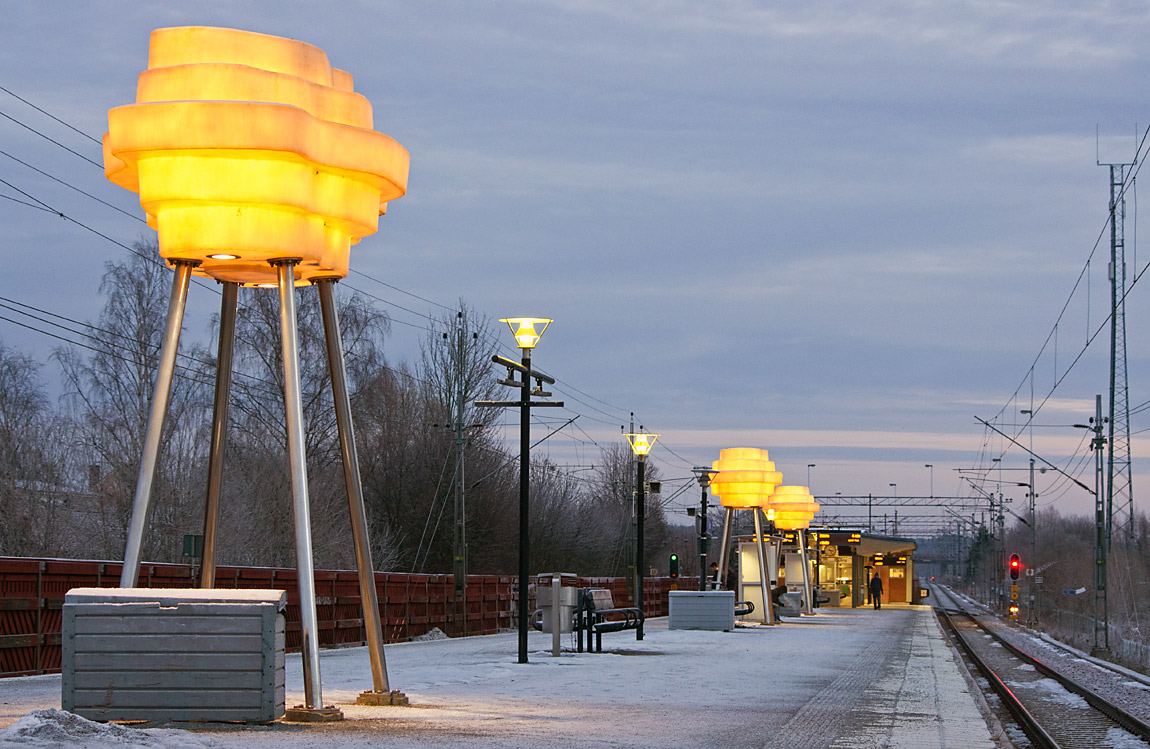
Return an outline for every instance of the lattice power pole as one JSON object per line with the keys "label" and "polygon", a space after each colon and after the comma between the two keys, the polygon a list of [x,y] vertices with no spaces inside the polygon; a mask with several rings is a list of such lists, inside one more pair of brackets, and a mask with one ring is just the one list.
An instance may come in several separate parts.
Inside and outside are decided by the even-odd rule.
{"label": "lattice power pole", "polygon": [[1112,301],[1109,417],[1106,494],[1106,530],[1108,546],[1116,530],[1119,540],[1129,543],[1133,540],[1135,531],[1130,442],[1125,323],[1125,296],[1128,289],[1124,252],[1125,178],[1132,163],[1100,164],[1110,169],[1110,200],[1111,254],[1109,268]]}

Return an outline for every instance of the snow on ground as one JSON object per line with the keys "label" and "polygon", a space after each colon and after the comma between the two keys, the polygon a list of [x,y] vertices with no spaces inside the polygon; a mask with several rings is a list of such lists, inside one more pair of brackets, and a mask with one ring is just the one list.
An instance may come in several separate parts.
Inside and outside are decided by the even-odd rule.
{"label": "snow on ground", "polygon": [[1070,707],[1082,709],[1090,709],[1090,705],[1080,695],[1070,692],[1057,681],[1049,677],[1026,682],[1018,682],[1010,681],[1004,682],[1011,688],[1017,690],[1031,690],[1042,692],[1046,698]]}
{"label": "snow on ground", "polygon": [[[594,747],[739,747],[859,745],[994,745],[928,607],[884,607],[881,611],[830,609],[774,627],[737,628],[730,632],[668,630],[666,618],[649,620],[643,642],[630,632],[604,634],[605,653],[574,653],[574,641],[565,635],[561,657],[550,656],[551,635],[530,633],[530,664],[518,664],[516,633],[387,645],[385,653],[391,686],[408,694],[410,707],[363,707],[353,704],[358,693],[371,687],[369,658],[364,648],[322,651],[320,663],[324,703],[336,703],[347,717],[342,723],[241,726],[222,724],[178,724],[194,734],[173,733],[163,746],[274,747],[311,747],[318,743],[354,747],[535,747],[544,745]],[[0,681],[0,727],[33,710],[59,707],[59,676]],[[288,657],[288,706],[303,701],[300,657]],[[179,744],[189,737],[211,743]]]}
{"label": "snow on ground", "polygon": [[27,749],[59,747],[64,746],[100,748],[104,747],[186,749],[201,749],[217,746],[211,738],[198,736],[187,731],[170,729],[138,729],[94,722],[61,710],[53,708],[31,712],[0,732],[0,747],[19,747]]}

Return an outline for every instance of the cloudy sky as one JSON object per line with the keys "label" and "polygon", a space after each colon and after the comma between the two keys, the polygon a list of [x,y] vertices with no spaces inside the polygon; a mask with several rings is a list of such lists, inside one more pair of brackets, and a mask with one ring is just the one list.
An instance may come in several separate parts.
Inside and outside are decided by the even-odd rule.
{"label": "cloudy sky", "polygon": [[[1133,161],[1148,115],[1150,11],[1138,3],[913,2],[825,3],[546,1],[526,2],[123,2],[42,4],[1,0],[0,42],[0,243],[5,261],[0,296],[75,319],[95,319],[102,264],[126,253],[89,229],[128,243],[145,231],[135,197],[103,179],[98,145],[12,95],[94,138],[106,131],[106,110],[132,101],[152,28],[181,25],[227,26],[300,39],[321,47],[375,105],[375,126],[410,149],[410,188],[354,252],[349,286],[375,295],[394,320],[389,358],[413,361],[428,321],[461,299],[493,318],[525,314],[556,318],[534,356],[538,367],[555,375],[568,410],[545,414],[549,425],[580,418],[546,443],[555,461],[586,467],[630,418],[663,436],[653,458],[670,480],[716,458],[721,446],[767,447],[789,483],[811,483],[815,493],[929,495],[973,494],[956,469],[989,467],[1005,446],[974,421],[975,414],[1017,434],[1032,402],[1037,410],[1034,449],[1074,472],[1083,469],[1082,431],[1067,427],[1092,415],[1094,394],[1108,389],[1108,331],[1086,346],[1108,315],[1108,170],[1095,163]],[[1146,291],[1138,284],[1127,301],[1131,407],[1147,401]],[[0,342],[46,359],[57,340],[0,319]],[[1084,512],[1091,500],[1050,476],[1039,481],[1040,504]],[[216,296],[193,288],[187,334],[205,339]],[[1128,272],[1137,273],[1137,190],[1129,189],[1126,228]],[[1026,456],[1014,448],[999,465],[1021,469]],[[53,176],[125,211],[128,216],[52,180]],[[27,205],[36,198],[69,218]],[[1150,455],[1135,437],[1135,460]],[[1135,487],[1150,480],[1136,464]]]}

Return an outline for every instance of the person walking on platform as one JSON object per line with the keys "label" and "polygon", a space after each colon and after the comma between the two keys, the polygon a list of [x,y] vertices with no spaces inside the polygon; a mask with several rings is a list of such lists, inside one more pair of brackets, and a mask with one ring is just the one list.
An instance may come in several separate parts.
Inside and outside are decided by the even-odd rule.
{"label": "person walking on platform", "polygon": [[869,589],[875,610],[879,610],[881,607],[881,596],[883,592],[883,583],[877,571],[876,571],[869,585]]}

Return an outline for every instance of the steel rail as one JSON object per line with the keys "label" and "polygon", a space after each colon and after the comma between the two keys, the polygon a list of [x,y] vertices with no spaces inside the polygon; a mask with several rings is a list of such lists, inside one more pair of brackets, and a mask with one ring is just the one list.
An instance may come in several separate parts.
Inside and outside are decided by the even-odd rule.
{"label": "steel rail", "polygon": [[[1087,703],[1124,729],[1150,743],[1150,725],[1114,704],[1087,687],[1080,684],[1012,644],[996,632],[980,623],[974,616],[960,606],[960,611],[982,630],[991,636],[1014,656],[1025,663],[1031,665],[1042,674],[1055,680],[1068,690],[1082,697]],[[956,603],[958,602],[948,589],[947,594]],[[948,617],[950,613],[941,608]]]}
{"label": "steel rail", "polygon": [[950,611],[938,604],[935,609],[942,614],[947,626],[954,635],[956,641],[970,660],[984,677],[1026,734],[1039,749],[1060,749],[1059,745],[1026,708],[1015,694],[999,677],[974,651],[954,622],[950,615]]}

